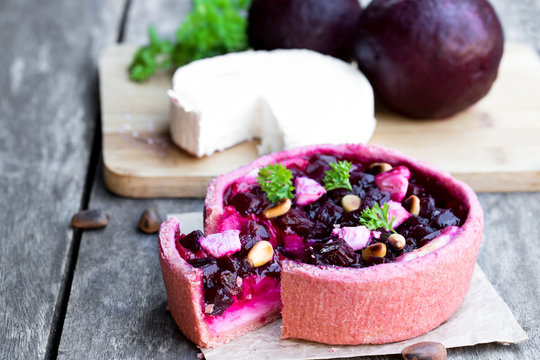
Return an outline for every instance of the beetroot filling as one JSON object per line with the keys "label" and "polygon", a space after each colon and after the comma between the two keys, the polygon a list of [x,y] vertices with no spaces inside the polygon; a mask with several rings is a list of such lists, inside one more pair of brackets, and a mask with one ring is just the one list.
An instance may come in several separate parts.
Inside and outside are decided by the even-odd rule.
{"label": "beetroot filling", "polygon": [[[391,194],[378,188],[374,181],[375,176],[367,171],[369,164],[362,164],[355,159],[318,154],[287,165],[293,176],[292,182],[298,177],[308,177],[322,184],[322,180],[331,163],[337,160],[347,160],[353,163],[350,173],[351,191],[344,189],[331,190],[314,202],[305,206],[296,205],[293,198],[293,206],[285,215],[272,219],[265,219],[262,211],[271,204],[258,184],[243,182],[241,178],[227,188],[224,195],[224,209],[226,213],[235,215],[241,225],[240,230],[241,250],[229,256],[214,258],[201,248],[198,239],[204,236],[201,231],[195,231],[186,235],[177,234],[177,248],[181,257],[193,266],[203,271],[204,283],[205,313],[210,317],[222,315],[233,303],[240,304],[258,296],[262,296],[271,289],[279,289],[281,262],[284,258],[316,265],[361,268],[389,262],[402,255],[422,247],[438,236],[447,226],[461,226],[467,217],[468,210],[435,180],[426,178],[412,169],[406,196],[415,195],[420,199],[420,215],[412,215],[394,230],[406,238],[406,246],[398,251],[389,244],[388,239],[392,232],[383,228],[376,229],[380,234],[379,238],[372,238],[369,244],[380,242],[388,246],[385,257],[371,257],[367,260],[362,257],[360,250],[355,251],[343,240],[331,234],[336,224],[342,227],[355,227],[360,225],[359,220],[363,208],[372,208],[375,203],[382,205],[391,200]],[[252,247],[260,240],[269,241],[274,246],[274,257],[270,262],[260,267],[254,267],[245,259]],[[348,194],[358,195],[363,200],[359,210],[346,212],[341,205],[341,199]]]}

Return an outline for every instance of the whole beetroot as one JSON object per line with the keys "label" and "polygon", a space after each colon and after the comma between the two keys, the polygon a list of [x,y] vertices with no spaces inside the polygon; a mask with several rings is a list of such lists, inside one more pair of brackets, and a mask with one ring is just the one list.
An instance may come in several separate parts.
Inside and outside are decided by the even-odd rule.
{"label": "whole beetroot", "polygon": [[344,59],[352,59],[353,43],[356,28],[361,11],[358,0],[253,0],[248,14],[248,36],[251,47],[258,50],[301,48],[309,49]]}
{"label": "whole beetroot", "polygon": [[443,118],[451,116],[475,103],[487,94],[497,76],[498,67],[503,53],[503,32],[496,14],[490,4],[485,0],[374,0],[361,14],[356,38],[355,55],[360,68],[370,81],[378,96],[392,109],[407,116],[418,118]]}

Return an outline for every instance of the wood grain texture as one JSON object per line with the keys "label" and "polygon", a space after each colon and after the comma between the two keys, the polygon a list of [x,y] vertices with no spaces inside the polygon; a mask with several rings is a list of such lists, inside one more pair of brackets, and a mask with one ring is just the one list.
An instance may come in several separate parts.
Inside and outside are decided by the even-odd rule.
{"label": "wood grain texture", "polygon": [[[540,144],[537,139],[540,129],[540,58],[531,47],[507,42],[498,78],[489,95],[469,109],[445,121],[419,121],[402,117],[380,106],[376,108],[377,127],[370,143],[388,146],[407,154],[430,162],[448,171],[480,192],[505,191],[529,191],[540,190]],[[125,70],[136,48],[128,46],[115,46],[104,51],[100,63],[101,93],[102,102],[104,174],[107,187],[115,193],[130,197],[166,197],[203,196],[206,186],[213,177],[236,168],[258,157],[254,142],[243,143],[219,153],[199,159],[181,150],[172,142],[169,132],[169,100],[165,93],[170,86],[171,72],[161,73],[142,85],[131,82]]]}
{"label": "wood grain texture", "polygon": [[84,233],[82,240],[62,337],[59,349],[59,359],[196,359],[197,349],[183,337],[166,308],[166,296],[159,263],[157,234],[148,235],[137,230],[138,220],[144,209],[156,203],[162,216],[175,211],[202,211],[202,199],[164,200],[137,200],[118,197],[110,194],[106,189],[99,172],[92,195],[90,207],[107,209],[111,216],[109,225],[105,229]]}
{"label": "wood grain texture", "polygon": [[70,226],[70,218],[80,207],[88,164],[96,114],[97,76],[96,58],[104,45],[114,41],[123,7],[122,1],[80,1],[62,0],[37,4],[33,1],[5,0],[0,3],[0,65],[0,82],[2,89],[0,100],[0,282],[0,359],[38,359],[44,356],[50,331],[57,325],[53,316],[68,255],[73,244],[73,231]]}
{"label": "wood grain texture", "polygon": [[[95,359],[117,359],[134,358],[157,359],[195,359],[196,349],[178,330],[171,316],[166,310],[166,297],[159,266],[157,236],[144,234],[136,230],[140,213],[148,206],[156,203],[162,214],[202,210],[202,199],[166,200],[138,200],[116,197],[107,192],[102,181],[98,179],[91,206],[105,208],[111,212],[111,223],[103,230],[84,234],[59,353],[61,359],[77,359],[86,354]],[[505,300],[530,339],[525,343],[508,346],[493,344],[448,350],[453,359],[534,359],[540,344],[540,335],[538,331],[539,308],[536,300],[540,294],[540,276],[537,272],[540,247],[531,245],[531,234],[540,234],[540,224],[534,220],[540,209],[540,193],[516,193],[512,194],[481,194],[480,199],[486,214],[486,231],[479,259],[479,263],[501,296]],[[394,359],[397,357],[373,357],[373,359]],[[524,203],[529,204],[527,210],[523,211]]]}
{"label": "wood grain texture", "polygon": [[[136,228],[139,215],[149,204],[156,204],[162,213],[202,210],[202,199],[180,199],[133,200],[117,197],[106,191],[104,183],[98,175],[90,206],[107,208],[112,213],[110,226],[101,231],[84,233],[83,237],[59,354],[62,359],[90,358],[95,359],[196,359],[196,348],[183,337],[165,309],[166,298],[159,267],[156,236],[141,234]],[[507,303],[531,339],[523,344],[508,346],[494,344],[449,350],[449,360],[471,359],[504,360],[517,359],[536,359],[540,343],[539,323],[540,309],[537,304],[540,279],[538,273],[540,253],[539,241],[540,225],[536,219],[540,211],[540,193],[515,193],[511,194],[481,194],[480,199],[486,214],[486,229],[484,242],[480,252],[479,263],[499,293]],[[132,0],[132,7],[128,19],[126,39],[135,43],[143,43],[148,19],[158,23],[161,29],[174,29],[188,7],[188,0]],[[519,40],[528,40],[523,31],[534,27],[540,15],[540,1],[493,0],[504,22],[513,28],[506,29],[507,36],[512,34]],[[386,360],[397,359],[397,357],[374,357],[371,359]]]}
{"label": "wood grain texture", "polygon": [[148,43],[148,27],[153,24],[160,34],[172,39],[176,30],[185,16],[190,10],[192,5],[190,0],[132,0],[126,23],[125,34],[125,43],[141,45]]}
{"label": "wood grain texture", "polygon": [[505,38],[510,40],[523,42],[529,44],[540,51],[540,23],[538,19],[540,15],[540,1],[536,0],[522,0],[518,1],[500,0],[489,0],[495,9],[502,23],[504,31]]}

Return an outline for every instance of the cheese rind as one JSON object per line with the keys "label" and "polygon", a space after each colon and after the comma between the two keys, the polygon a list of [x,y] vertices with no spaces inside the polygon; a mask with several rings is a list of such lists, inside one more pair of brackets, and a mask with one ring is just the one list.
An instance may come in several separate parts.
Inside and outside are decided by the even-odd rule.
{"label": "cheese rind", "polygon": [[272,51],[250,51],[225,55],[196,61],[178,69],[173,78],[173,89],[168,92],[172,102],[170,127],[173,140],[178,146],[199,157],[210,155],[216,151],[220,151],[244,141],[258,138],[262,141],[257,150],[262,154],[317,143],[363,143],[368,141],[375,128],[373,91],[367,79],[354,67],[338,59],[308,50],[276,50]]}

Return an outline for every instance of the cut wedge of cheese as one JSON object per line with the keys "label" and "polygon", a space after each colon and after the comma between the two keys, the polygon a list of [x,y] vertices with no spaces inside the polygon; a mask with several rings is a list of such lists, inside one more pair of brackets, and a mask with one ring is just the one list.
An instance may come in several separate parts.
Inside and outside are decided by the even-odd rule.
{"label": "cut wedge of cheese", "polygon": [[173,140],[177,145],[196,156],[202,157],[254,138],[260,138],[259,153],[263,154],[306,145],[322,143],[365,143],[370,139],[375,127],[373,90],[365,77],[354,67],[338,59],[312,51],[296,50],[249,51],[218,56],[193,62],[178,69],[173,78],[173,87],[168,93],[172,102],[170,127]]}

